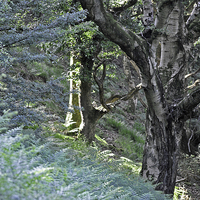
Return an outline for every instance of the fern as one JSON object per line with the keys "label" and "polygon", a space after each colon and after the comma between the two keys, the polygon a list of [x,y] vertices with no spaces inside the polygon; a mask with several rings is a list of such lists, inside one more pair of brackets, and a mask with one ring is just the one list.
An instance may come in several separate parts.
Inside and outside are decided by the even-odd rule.
{"label": "fern", "polygon": [[[7,129],[8,131],[8,125],[10,121],[13,116],[17,115],[17,112],[16,111],[12,111],[12,112],[9,110],[5,111],[4,109],[3,114],[4,115],[0,115],[0,134],[6,132]],[[0,103],[0,109],[6,105],[5,103]]]}
{"label": "fern", "polygon": [[10,122],[11,125],[15,127],[22,123],[25,126],[33,126],[37,124],[41,125],[40,124],[48,119],[49,120],[55,120],[63,121],[63,118],[58,116],[56,118],[51,112],[51,111],[46,108],[42,108],[41,105],[45,105],[47,102],[51,102],[57,107],[65,114],[68,110],[68,92],[66,92],[64,86],[60,83],[66,77],[61,77],[56,79],[52,79],[45,83],[32,82],[24,79],[20,77],[18,78],[12,78],[11,76],[3,74],[5,76],[0,76],[0,80],[3,84],[2,88],[0,88],[0,92],[2,93],[2,98],[0,99],[0,103],[3,102],[7,103],[1,106],[0,107],[0,113],[3,113],[3,109],[4,110],[18,111],[18,115],[14,116]]}
{"label": "fern", "polygon": [[[57,146],[56,143],[58,139],[49,138],[47,139],[38,137],[34,130],[25,130],[25,133],[21,127],[11,130],[7,130],[7,132],[0,135],[0,189],[1,199],[28,199],[32,200],[39,199],[47,200],[52,199],[61,200],[68,199],[73,200],[81,199],[79,200],[100,199],[104,200],[109,199],[146,200],[155,199],[160,200],[168,198],[159,192],[154,190],[153,186],[149,183],[144,182],[140,177],[134,178],[126,176],[126,171],[118,171],[119,163],[121,162],[110,159],[111,155],[110,151],[105,151],[99,154],[99,150],[95,147],[88,147],[86,151],[81,153],[80,152],[71,148],[67,141],[65,144],[65,148]],[[125,162],[131,162],[124,158]],[[2,122],[1,125],[6,123]]]}

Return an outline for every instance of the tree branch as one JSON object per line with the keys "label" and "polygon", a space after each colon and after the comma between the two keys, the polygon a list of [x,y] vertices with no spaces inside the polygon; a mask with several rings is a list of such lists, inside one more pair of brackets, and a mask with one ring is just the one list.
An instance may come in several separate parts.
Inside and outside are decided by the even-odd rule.
{"label": "tree branch", "polygon": [[191,13],[191,14],[186,23],[186,25],[188,29],[188,31],[191,36],[192,33],[192,37],[194,40],[195,42],[200,36],[200,1],[198,1],[196,5],[195,3],[195,5],[192,12]]}
{"label": "tree branch", "polygon": [[[146,49],[148,43],[132,31],[128,30],[116,21],[110,13],[106,12],[106,11],[103,5],[102,0],[79,0],[83,8],[88,10],[89,14],[89,16],[99,27],[102,33],[113,42],[119,45],[124,52],[133,60],[138,59],[138,56],[142,57],[140,53],[139,52],[136,56],[134,53],[135,48],[139,46],[140,46],[145,53]],[[141,65],[139,67],[145,67]],[[138,53],[139,49],[137,49]],[[143,58],[140,59],[143,60]]]}
{"label": "tree branch", "polygon": [[[99,94],[100,102],[103,107],[104,108],[109,112],[113,106],[110,106],[115,104],[115,105],[119,103],[119,101],[126,101],[128,100],[138,93],[142,88],[142,83],[139,84],[126,94],[124,95],[116,95],[112,96],[105,101],[104,97],[104,93],[103,82],[106,76],[106,63],[105,65],[106,60],[103,61],[95,67],[93,74],[94,79],[97,84],[99,88]],[[97,70],[103,63],[103,71],[102,75],[100,79],[98,79],[96,73],[97,75]]]}
{"label": "tree branch", "polygon": [[198,80],[200,79],[196,80],[193,84],[188,86],[186,89],[186,90],[190,90],[195,88],[195,87],[200,85],[200,80]]}
{"label": "tree branch", "polygon": [[122,6],[118,7],[113,7],[112,10],[118,15],[125,10],[134,5],[137,3],[137,0],[129,0],[129,1],[123,4]]}
{"label": "tree branch", "polygon": [[130,60],[129,60],[132,65],[136,71],[139,76],[140,80],[141,78],[141,74],[140,70],[134,61]]}
{"label": "tree branch", "polygon": [[184,118],[182,119],[187,120],[191,115],[194,108],[197,107],[200,102],[200,87],[197,88],[183,99],[184,100],[180,101],[176,107],[178,109],[175,109],[179,112],[178,117],[179,118]]}
{"label": "tree branch", "polygon": [[[110,111],[111,108],[107,105],[104,99],[104,93],[103,82],[106,76],[106,67],[105,60],[103,61],[95,67],[93,74],[94,79],[97,84],[99,88],[99,94],[100,102],[104,108],[108,111]],[[99,80],[96,75],[97,71],[97,70],[103,63],[103,71],[102,76]]]}
{"label": "tree branch", "polygon": [[142,83],[139,84],[126,94],[121,96],[122,95],[116,95],[112,96],[108,99],[106,100],[106,104],[109,105],[111,105],[115,103],[116,104],[121,103],[118,101],[126,101],[128,100],[138,93],[142,88]]}
{"label": "tree branch", "polygon": [[196,70],[196,71],[189,74],[185,75],[185,79],[189,78],[190,76],[194,76],[196,74],[200,71],[200,68]]}

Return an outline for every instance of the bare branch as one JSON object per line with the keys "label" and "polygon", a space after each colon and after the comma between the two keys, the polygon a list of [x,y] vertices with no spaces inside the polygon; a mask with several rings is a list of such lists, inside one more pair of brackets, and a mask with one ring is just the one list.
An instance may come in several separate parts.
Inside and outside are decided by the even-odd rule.
{"label": "bare branch", "polygon": [[112,96],[108,99],[106,100],[106,104],[108,105],[112,105],[113,103],[113,105],[117,103],[118,105],[120,102],[121,101],[126,101],[128,100],[138,93],[142,88],[142,83],[139,84],[126,94],[121,96],[122,95],[116,95]]}
{"label": "bare branch", "polygon": [[189,74],[185,75],[185,79],[189,78],[190,76],[194,76],[196,74],[200,71],[200,68],[196,70],[196,71]]}
{"label": "bare branch", "polygon": [[185,178],[181,178],[183,179],[176,180],[176,183],[178,183],[188,180]]}
{"label": "bare branch", "polygon": [[131,98],[139,92],[140,89],[141,91],[142,87],[142,83],[139,84],[128,93],[127,94],[122,96],[120,100],[125,101],[129,100]]}
{"label": "bare branch", "polygon": [[200,105],[200,87],[197,88],[192,92],[185,97],[182,101],[180,101],[176,107],[179,112],[179,114],[178,118],[184,118],[182,119],[187,120],[191,115],[194,108],[198,106],[199,103]]}
{"label": "bare branch", "polygon": [[[95,67],[93,74],[94,79],[97,84],[99,88],[99,94],[100,102],[104,108],[108,111],[110,111],[113,106],[120,103],[120,101],[126,101],[133,97],[135,95],[142,89],[142,83],[139,84],[126,94],[124,95],[116,95],[112,96],[105,101],[104,97],[104,93],[103,82],[106,76],[106,63],[105,65],[106,60],[103,61]],[[100,79],[98,79],[96,73],[97,75],[97,70],[103,63],[103,71],[102,75]],[[145,106],[146,108],[146,103]]]}
{"label": "bare branch", "polygon": [[188,141],[188,150],[190,154],[191,152],[190,143],[192,138],[194,134],[194,131],[192,129],[191,132],[192,132],[190,137]]}
{"label": "bare branch", "polygon": [[[141,74],[140,70],[136,64],[133,60],[129,60],[132,65],[136,71],[139,76],[140,80],[141,78]],[[148,107],[145,102],[144,102],[139,94],[138,93],[138,98],[141,103],[144,107],[145,108],[147,108]]]}
{"label": "bare branch", "polygon": [[136,71],[140,78],[141,80],[141,74],[140,70],[134,61],[130,60],[130,62]]}
{"label": "bare branch", "polygon": [[200,35],[200,1],[198,1],[197,4],[195,4],[192,12],[186,23],[186,25],[188,29],[190,35],[192,35],[192,37],[194,40],[194,41],[198,39]]}
{"label": "bare branch", "polygon": [[196,87],[200,85],[200,80],[199,79],[197,80],[191,85],[186,88],[186,90],[194,89]]}
{"label": "bare branch", "polygon": [[[99,88],[99,94],[100,102],[104,108],[108,111],[110,111],[111,108],[105,103],[104,97],[104,93],[103,82],[106,76],[106,67],[105,60],[103,61],[95,67],[93,74],[94,79],[97,84]],[[96,75],[97,71],[97,70],[103,63],[103,71],[102,76],[99,80]]]}
{"label": "bare branch", "polygon": [[129,1],[123,4],[122,6],[118,7],[113,7],[112,10],[118,15],[125,10],[134,5],[137,3],[137,0],[129,0]]}

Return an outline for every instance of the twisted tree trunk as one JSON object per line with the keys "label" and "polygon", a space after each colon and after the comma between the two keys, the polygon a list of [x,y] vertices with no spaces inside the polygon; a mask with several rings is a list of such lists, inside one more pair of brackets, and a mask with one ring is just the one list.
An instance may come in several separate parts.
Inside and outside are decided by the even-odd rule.
{"label": "twisted tree trunk", "polygon": [[[184,85],[185,87],[184,79],[189,60],[189,55],[192,44],[200,37],[200,6],[195,6],[191,15],[185,23],[184,18],[184,5],[181,0],[164,0],[154,1],[154,6],[157,8],[153,9],[152,0],[143,0],[143,17],[144,31],[139,35],[124,27],[115,20],[109,12],[105,10],[102,0],[80,0],[82,7],[88,10],[89,14],[88,17],[96,23],[104,35],[120,46],[123,51],[136,63],[141,72],[142,84],[148,104],[148,108],[146,120],[146,141],[144,149],[143,165],[141,173],[144,177],[153,181],[158,184],[156,188],[166,193],[173,194],[175,185],[180,145],[185,120],[194,114],[194,110],[200,102],[200,93],[198,88],[189,94],[185,94]],[[138,2],[130,0],[126,5],[133,6]],[[157,13],[152,13],[155,9]],[[200,1],[197,2],[200,5]]]}
{"label": "twisted tree trunk", "polygon": [[83,108],[82,112],[83,116],[83,128],[81,132],[86,138],[88,141],[90,143],[95,140],[95,129],[97,121],[105,114],[107,113],[106,111],[95,109],[92,104],[91,93],[92,80],[93,66],[94,62],[92,57],[88,57],[86,58],[83,54],[81,61],[82,67],[80,73],[81,86],[80,84],[81,96],[80,98],[81,102],[81,107]]}

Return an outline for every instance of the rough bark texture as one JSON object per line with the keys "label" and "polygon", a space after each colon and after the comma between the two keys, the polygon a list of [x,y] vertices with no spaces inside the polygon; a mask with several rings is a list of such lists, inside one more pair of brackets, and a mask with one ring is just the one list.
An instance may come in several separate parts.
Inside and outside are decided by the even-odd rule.
{"label": "rough bark texture", "polygon": [[173,195],[176,177],[181,138],[184,131],[184,122],[190,116],[192,111],[200,102],[200,94],[199,89],[194,90],[190,95],[185,94],[184,88],[185,84],[184,76],[188,66],[190,49],[192,45],[200,36],[200,10],[198,6],[194,6],[193,12],[186,23],[184,20],[184,6],[181,0],[166,0],[154,1],[156,9],[156,16],[152,12],[152,4],[150,0],[144,0],[143,3],[144,20],[143,18],[144,30],[140,36],[125,28],[120,24],[114,20],[111,14],[105,10],[103,5],[102,0],[80,0],[83,8],[88,10],[90,19],[94,21],[99,27],[103,34],[112,41],[119,45],[124,52],[134,61],[139,68],[141,73],[142,83],[148,104],[148,108],[146,120],[146,141],[144,149],[144,154],[142,170],[141,174],[146,178],[151,180],[158,184],[157,189]]}
{"label": "rough bark texture", "polygon": [[82,64],[82,66],[80,74],[81,86],[80,84],[81,96],[80,98],[81,102],[81,107],[83,107],[82,113],[83,115],[83,128],[81,132],[87,139],[89,143],[90,143],[95,140],[95,130],[96,122],[107,112],[100,111],[93,107],[91,97],[92,76],[93,68],[93,58],[91,57],[85,58],[87,57],[82,56],[81,62]]}

